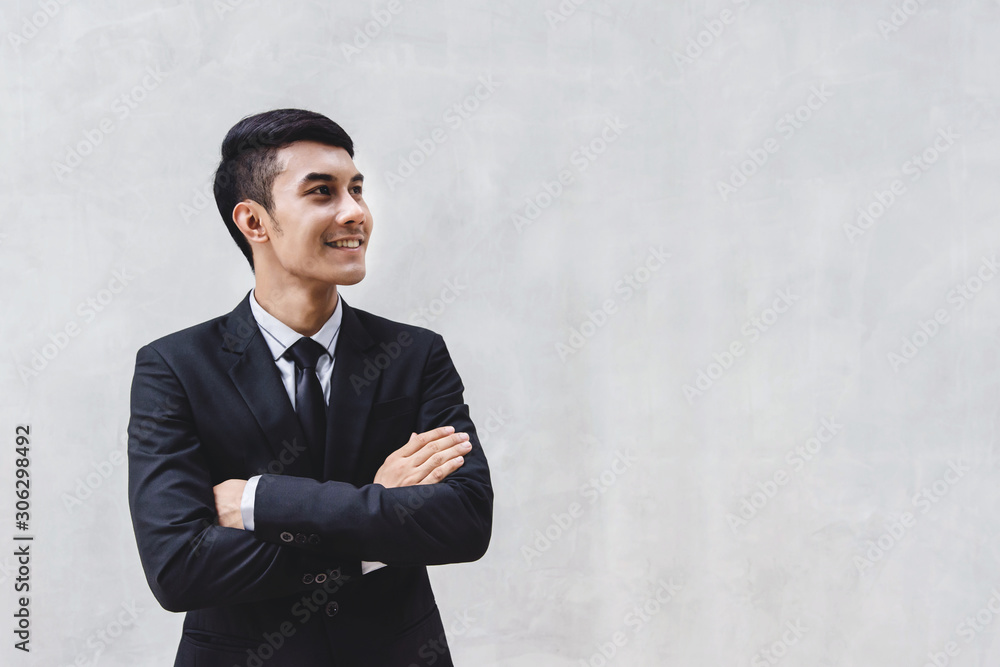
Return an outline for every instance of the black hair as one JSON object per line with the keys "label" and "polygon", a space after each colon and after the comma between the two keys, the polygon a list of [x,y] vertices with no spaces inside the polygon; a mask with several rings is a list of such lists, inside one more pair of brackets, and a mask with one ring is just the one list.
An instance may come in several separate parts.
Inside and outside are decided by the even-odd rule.
{"label": "black hair", "polygon": [[322,114],[300,109],[277,109],[245,117],[230,129],[223,141],[221,149],[221,161],[214,178],[214,192],[218,208],[230,234],[254,270],[254,264],[250,245],[233,220],[232,213],[237,203],[247,199],[257,202],[271,215],[273,206],[272,187],[279,170],[276,154],[279,149],[296,141],[307,140],[345,149],[353,159],[354,147],[351,138],[339,125]]}

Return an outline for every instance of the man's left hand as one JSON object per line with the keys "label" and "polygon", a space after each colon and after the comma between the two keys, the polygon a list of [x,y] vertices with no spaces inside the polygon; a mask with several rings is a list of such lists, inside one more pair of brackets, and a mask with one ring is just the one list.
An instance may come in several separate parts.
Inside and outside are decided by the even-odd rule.
{"label": "man's left hand", "polygon": [[242,495],[247,482],[246,480],[231,479],[213,487],[216,508],[220,526],[240,529],[244,529],[241,508]]}

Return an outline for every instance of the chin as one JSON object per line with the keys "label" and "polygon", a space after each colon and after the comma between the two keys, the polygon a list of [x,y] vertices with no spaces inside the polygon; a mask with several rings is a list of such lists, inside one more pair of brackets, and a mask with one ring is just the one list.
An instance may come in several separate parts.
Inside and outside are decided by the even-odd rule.
{"label": "chin", "polygon": [[357,272],[352,272],[346,275],[338,276],[334,282],[339,285],[348,286],[357,284],[362,281],[366,274],[364,270]]}

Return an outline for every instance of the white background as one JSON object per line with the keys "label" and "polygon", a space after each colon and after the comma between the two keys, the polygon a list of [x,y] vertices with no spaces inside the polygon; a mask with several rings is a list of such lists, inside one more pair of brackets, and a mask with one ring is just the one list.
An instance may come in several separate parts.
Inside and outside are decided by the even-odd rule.
{"label": "white background", "polygon": [[14,427],[32,427],[32,653],[13,651],[13,546],[0,546],[3,664],[171,665],[183,617],[158,608],[142,575],[128,514],[124,450],[134,352],[152,339],[230,311],[252,286],[252,275],[218,215],[209,187],[224,133],[244,115],[286,105],[317,110],[340,122],[354,138],[375,223],[367,279],[341,291],[352,306],[437,330],[448,342],[490,462],[496,494],[494,541],[481,562],[431,569],[457,665],[925,665],[933,654],[953,665],[997,665],[1000,556],[996,454],[998,345],[997,214],[1000,3],[985,0],[668,2],[402,0],[392,13],[387,2],[5,2],[0,10],[2,338],[6,354],[0,369],[0,540],[13,545]]}

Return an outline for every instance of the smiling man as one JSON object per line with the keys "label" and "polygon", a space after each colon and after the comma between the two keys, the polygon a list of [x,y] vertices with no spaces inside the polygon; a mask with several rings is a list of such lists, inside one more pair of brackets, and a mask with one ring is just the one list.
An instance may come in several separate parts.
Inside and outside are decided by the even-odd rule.
{"label": "smiling man", "polygon": [[447,640],[427,575],[427,565],[474,561],[485,553],[491,536],[493,495],[487,463],[463,397],[464,387],[440,335],[426,329],[397,323],[348,306],[337,287],[361,282],[373,227],[350,137],[325,115],[285,108],[244,118],[226,134],[214,187],[222,219],[255,273],[255,286],[231,313],[156,340],[138,350],[132,388],[129,433],[129,500],[141,561],[153,594],[166,610],[187,612],[175,665],[362,666],[452,665]]}

